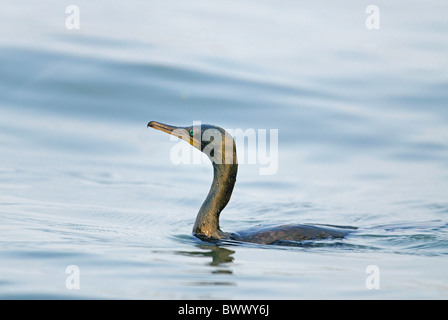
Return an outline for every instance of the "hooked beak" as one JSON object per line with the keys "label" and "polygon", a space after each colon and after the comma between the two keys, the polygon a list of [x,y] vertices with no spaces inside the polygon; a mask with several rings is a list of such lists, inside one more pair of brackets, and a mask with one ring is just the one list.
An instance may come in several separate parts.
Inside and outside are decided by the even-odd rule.
{"label": "hooked beak", "polygon": [[198,139],[194,136],[192,137],[186,127],[177,127],[165,124],[155,121],[150,121],[147,125],[147,127],[151,127],[155,129],[169,134],[179,138],[189,143],[193,146],[199,149],[201,144],[200,143]]}
{"label": "hooked beak", "polygon": [[154,121],[150,121],[147,125],[147,127],[151,127],[157,130],[159,130],[169,134],[171,134],[177,129],[182,129],[177,127],[176,127],[165,124],[158,122]]}

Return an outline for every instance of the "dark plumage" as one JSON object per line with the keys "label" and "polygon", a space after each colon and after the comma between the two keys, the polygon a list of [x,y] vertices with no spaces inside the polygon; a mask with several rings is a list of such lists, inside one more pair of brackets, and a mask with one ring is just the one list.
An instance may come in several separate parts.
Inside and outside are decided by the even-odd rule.
{"label": "dark plumage", "polygon": [[342,238],[356,227],[342,227],[322,225],[287,225],[268,227],[253,228],[234,233],[227,233],[220,230],[219,219],[220,214],[230,200],[236,180],[238,167],[235,143],[233,137],[220,127],[204,124],[200,126],[200,130],[192,126],[188,127],[176,127],[157,122],[150,121],[147,126],[179,137],[206,154],[212,162],[214,172],[214,176],[211,188],[197,215],[192,234],[203,240],[215,240],[224,239],[263,244],[280,244],[286,241],[297,241],[336,238]]}

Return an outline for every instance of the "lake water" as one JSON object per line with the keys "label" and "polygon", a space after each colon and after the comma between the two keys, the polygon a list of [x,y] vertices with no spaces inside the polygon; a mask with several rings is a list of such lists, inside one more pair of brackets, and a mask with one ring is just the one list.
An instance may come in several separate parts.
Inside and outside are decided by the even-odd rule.
{"label": "lake water", "polygon": [[[60,1],[19,2],[6,0],[0,5],[0,272],[0,298],[179,299],[312,299],[316,298],[361,299],[448,299],[448,2],[431,0],[420,3],[377,1],[379,30],[366,28],[368,1],[315,1],[306,4],[293,1],[126,1],[74,1],[79,10],[79,29],[67,29],[66,20],[72,15]],[[212,244],[196,239],[190,234],[197,211],[208,192],[213,177],[210,163],[175,165],[169,155],[176,143],[163,133],[145,127],[151,119],[185,127],[197,120],[230,129],[278,129],[278,170],[273,175],[259,175],[260,163],[240,165],[233,197],[221,216],[221,228],[230,232],[262,224],[313,223],[357,226],[359,231],[344,240],[302,242],[295,246],[268,246],[249,244]]]}

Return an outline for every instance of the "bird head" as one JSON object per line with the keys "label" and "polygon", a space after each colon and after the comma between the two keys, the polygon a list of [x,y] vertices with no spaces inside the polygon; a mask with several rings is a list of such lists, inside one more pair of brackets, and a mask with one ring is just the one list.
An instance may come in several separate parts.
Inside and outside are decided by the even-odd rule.
{"label": "bird head", "polygon": [[174,136],[187,142],[194,147],[207,155],[213,164],[237,164],[236,151],[235,143],[233,137],[225,130],[217,126],[205,124],[196,125],[185,127],[181,127],[173,126],[154,121],[150,121],[147,126]]}

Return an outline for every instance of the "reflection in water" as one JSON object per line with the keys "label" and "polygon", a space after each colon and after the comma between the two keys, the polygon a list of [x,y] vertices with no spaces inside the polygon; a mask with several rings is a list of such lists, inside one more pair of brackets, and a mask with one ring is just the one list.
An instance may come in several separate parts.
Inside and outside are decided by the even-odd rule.
{"label": "reflection in water", "polygon": [[[221,246],[215,245],[200,244],[196,246],[204,251],[181,251],[175,252],[182,255],[191,256],[198,257],[196,256],[203,257],[212,257],[212,261],[208,265],[215,266],[222,266],[227,263],[233,262],[234,258],[231,256],[235,251],[220,247]],[[222,273],[233,273],[230,271],[226,271]]]}
{"label": "reflection in water", "polygon": [[[229,275],[233,274],[233,270],[230,268],[230,264],[235,259],[231,256],[236,252],[216,245],[200,244],[196,247],[201,250],[189,251],[178,251],[174,253],[178,254],[191,257],[211,257],[211,261],[207,264],[213,267],[212,274],[224,275],[228,274]],[[188,282],[188,285],[195,286],[236,286],[236,281],[228,281],[228,278],[224,281],[213,278],[214,279]]]}

